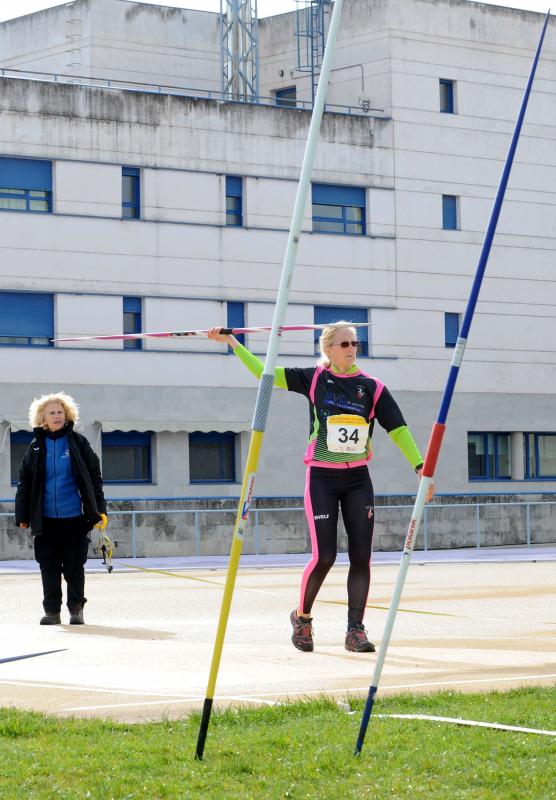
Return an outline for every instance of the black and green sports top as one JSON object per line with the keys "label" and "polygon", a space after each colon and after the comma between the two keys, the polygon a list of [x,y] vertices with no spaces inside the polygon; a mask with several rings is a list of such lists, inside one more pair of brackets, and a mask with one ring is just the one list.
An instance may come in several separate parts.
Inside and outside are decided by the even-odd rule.
{"label": "black and green sports top", "polygon": [[[306,368],[277,367],[275,371],[275,386],[304,395],[309,400],[310,410],[309,441],[304,460],[307,465],[343,468],[364,465],[372,458],[371,439],[375,418],[388,433],[414,469],[418,469],[423,463],[422,456],[395,400],[382,382],[362,371],[355,364],[349,373],[341,374],[329,367],[317,366]],[[262,376],[264,364],[240,343],[234,351],[239,358],[258,379]]]}

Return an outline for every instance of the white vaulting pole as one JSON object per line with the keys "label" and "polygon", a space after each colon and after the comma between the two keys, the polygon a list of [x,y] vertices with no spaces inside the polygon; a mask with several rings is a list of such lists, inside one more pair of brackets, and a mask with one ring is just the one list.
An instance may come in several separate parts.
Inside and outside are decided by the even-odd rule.
{"label": "white vaulting pole", "polygon": [[274,381],[279,342],[285,317],[307,199],[317,143],[325,102],[326,93],[333,60],[333,54],[342,11],[343,0],[336,0],[333,11],[315,100],[311,119],[283,264],[264,369],[261,378],[254,413],[250,443],[237,512],[229,563],[210,671],[207,691],[202,713],[196,749],[196,757],[202,760],[212,707],[217,676],[240,556],[253,493],[260,451],[266,424]]}

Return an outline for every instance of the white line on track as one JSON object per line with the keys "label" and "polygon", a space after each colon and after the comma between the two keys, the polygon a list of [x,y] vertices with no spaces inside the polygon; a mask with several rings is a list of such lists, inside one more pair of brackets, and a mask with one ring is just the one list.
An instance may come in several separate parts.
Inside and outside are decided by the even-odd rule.
{"label": "white line on track", "polygon": [[[202,703],[203,699],[200,695],[189,697],[183,697],[172,699],[141,702],[134,702],[128,703],[70,707],[60,709],[65,712],[84,711],[118,708],[138,707],[176,703]],[[259,698],[237,696],[227,696],[221,699],[228,701],[234,701],[242,703],[255,703],[261,705],[275,706],[280,705],[279,701],[266,700]],[[218,703],[219,698],[216,698],[214,702]]]}
{"label": "white line on track", "polygon": [[65,712],[98,710],[114,708],[145,707],[155,705],[174,704],[193,702],[199,703],[203,700],[200,696],[192,697],[179,697],[161,700],[139,702],[121,703],[70,707],[59,709]]}
{"label": "white line on track", "polygon": [[[336,694],[354,694],[367,691],[366,687],[361,687],[309,690],[310,691],[296,690],[285,692],[267,692],[242,696],[232,695],[220,695],[215,698],[216,703],[226,701],[249,702],[259,702],[263,704],[274,705],[276,701],[272,700],[264,700],[264,698],[285,697],[296,698],[314,696],[324,696]],[[556,673],[550,674],[512,676],[492,678],[445,681],[433,681],[417,683],[385,686],[384,689],[391,689],[409,690],[426,686],[434,686],[440,688],[447,686],[467,684],[494,683],[512,681],[520,681],[524,682],[549,678],[556,678]],[[66,708],[61,710],[66,711],[100,710],[110,708],[120,708],[175,703],[203,702],[203,696],[177,696],[173,698],[149,701],[117,704],[106,704]],[[142,693],[123,690],[109,690],[113,693],[141,695]],[[161,693],[151,692],[150,696],[163,696]],[[75,690],[80,687],[70,687]],[[145,691],[143,695],[149,696]],[[14,681],[10,683],[18,683]]]}
{"label": "white line on track", "polygon": [[518,732],[551,736],[556,737],[556,731],[537,729],[495,723],[467,720],[458,718],[454,718],[416,714],[377,714],[377,718],[386,718],[413,720],[420,720],[442,722],[473,727],[479,727]]}
{"label": "white line on track", "polygon": [[[229,701],[233,701],[242,703],[246,702],[251,703],[255,703],[266,706],[273,707],[283,705],[280,701],[272,700],[265,700],[261,698],[256,697],[242,696],[227,696],[224,698],[220,698]],[[218,704],[218,697],[216,701]]]}
{"label": "white line on track", "polygon": [[[438,681],[420,682],[408,684],[386,685],[382,688],[386,690],[398,689],[403,690],[409,690],[421,687],[435,686],[441,688],[445,686],[503,682],[512,681],[525,681],[552,678],[556,678],[556,673],[550,674],[529,675],[498,677],[479,679],[463,679],[451,681]],[[302,696],[358,693],[363,691],[367,691],[367,687],[358,687],[331,689],[325,689],[305,691],[289,692],[273,692],[271,696]],[[267,692],[260,695],[249,695],[252,697],[267,697],[271,694]],[[220,696],[220,701],[227,698],[224,696]]]}
{"label": "white line on track", "polygon": [[161,697],[182,697],[181,693],[166,691],[140,690],[119,688],[107,688],[95,686],[88,686],[72,684],[58,684],[42,682],[25,681],[21,681],[6,679],[0,679],[0,685],[10,685],[34,688],[39,688],[44,690],[53,689],[60,689],[68,691],[75,691],[104,694],[121,694],[130,696]]}

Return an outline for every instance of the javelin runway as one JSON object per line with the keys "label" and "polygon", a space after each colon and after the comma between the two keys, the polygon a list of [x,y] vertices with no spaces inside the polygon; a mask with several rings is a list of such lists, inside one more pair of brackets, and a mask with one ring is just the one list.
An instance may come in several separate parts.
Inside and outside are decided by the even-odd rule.
{"label": "javelin runway", "polygon": [[[0,625],[0,704],[62,715],[108,717],[123,721],[141,721],[175,717],[203,705],[224,581],[227,558],[115,560],[115,573],[101,572],[96,561],[88,561],[86,626],[38,626],[42,612],[40,578],[35,562],[0,562]],[[470,691],[556,684],[556,547],[414,553],[381,680],[380,694],[455,689]],[[215,705],[273,703],[289,698],[325,694],[340,699],[368,691],[376,655],[347,653],[344,648],[347,568],[344,555],[329,575],[314,609],[315,653],[299,653],[290,642],[289,612],[297,603],[301,569],[308,556],[243,557],[239,571],[216,689]],[[379,645],[401,554],[376,553],[366,621],[370,639]]]}

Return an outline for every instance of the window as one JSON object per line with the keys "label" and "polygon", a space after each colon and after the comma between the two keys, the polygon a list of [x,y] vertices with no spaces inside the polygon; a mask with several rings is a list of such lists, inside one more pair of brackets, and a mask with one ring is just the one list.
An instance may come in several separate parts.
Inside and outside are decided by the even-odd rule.
{"label": "window", "polygon": [[496,433],[468,432],[468,472],[470,480],[503,480],[511,478],[510,433]]}
{"label": "window", "polygon": [[31,432],[24,431],[10,432],[10,450],[11,472],[11,481],[12,485],[17,485],[19,478],[19,473],[22,461],[26,453],[33,436]]}
{"label": "window", "polygon": [[312,207],[313,231],[349,235],[365,235],[365,188],[323,184],[312,184]]}
{"label": "window", "polygon": [[41,160],[0,157],[0,210],[45,213],[51,212],[52,178],[51,162]]}
{"label": "window", "polygon": [[134,431],[128,432],[117,431],[102,434],[102,471],[104,483],[152,483],[151,445],[152,433],[148,432],[142,433]]}
{"label": "window", "polygon": [[440,110],[441,112],[453,114],[455,112],[454,99],[454,81],[445,79],[440,79],[439,83],[440,95]]}
{"label": "window", "polygon": [[445,312],[444,316],[445,320],[445,348],[454,348],[456,344],[459,333],[460,321],[460,315],[457,313],[449,312]]}
{"label": "window", "polygon": [[226,176],[226,225],[231,226],[243,226],[243,221],[242,185],[242,178],[235,176]]}
{"label": "window", "polygon": [[[314,306],[314,324],[325,324],[342,320],[358,323],[368,323],[368,313],[367,309],[348,307],[320,306]],[[362,327],[356,328],[359,343],[358,354],[364,356],[368,356],[368,327]],[[318,344],[321,333],[321,330],[316,330],[314,335],[315,345],[315,355],[320,353]]]}
{"label": "window", "polygon": [[525,455],[525,479],[556,479],[556,433],[524,433]]}
{"label": "window", "polygon": [[275,90],[274,94],[275,98],[276,106],[289,107],[296,107],[296,86],[290,86],[284,88]]}
{"label": "window", "polygon": [[189,451],[190,483],[230,483],[235,482],[235,449],[236,435],[232,432],[219,433],[215,432],[205,433],[195,432],[189,434]]}
{"label": "window", "polygon": [[54,322],[53,301],[53,296],[49,294],[33,293],[0,292],[0,345],[45,346],[51,346],[52,342]]}
{"label": "window", "polygon": [[[123,334],[136,333],[140,333],[142,328],[141,302],[141,298],[135,297],[123,297]],[[123,345],[125,349],[142,349],[142,339],[134,339],[132,340],[124,340]]]}
{"label": "window", "polygon": [[458,223],[458,197],[451,195],[442,195],[442,225],[444,230],[456,230],[459,228]]}
{"label": "window", "polygon": [[140,172],[138,168],[126,167],[122,167],[122,218],[127,219],[140,219]]}
{"label": "window", "polygon": [[[238,302],[227,302],[227,327],[232,328],[236,328],[245,327],[245,322],[244,303]],[[245,345],[245,334],[237,334],[236,337],[241,344]]]}

